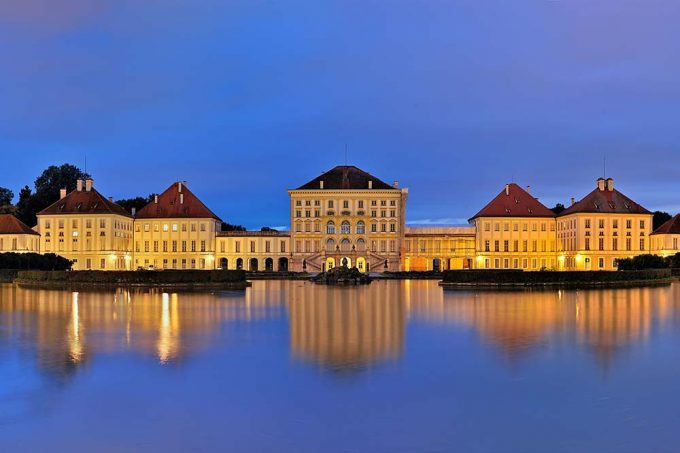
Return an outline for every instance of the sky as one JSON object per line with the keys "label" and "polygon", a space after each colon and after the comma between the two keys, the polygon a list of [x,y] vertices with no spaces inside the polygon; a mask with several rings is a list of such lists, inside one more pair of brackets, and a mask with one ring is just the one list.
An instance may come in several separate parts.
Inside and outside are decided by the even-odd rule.
{"label": "sky", "polygon": [[17,193],[50,165],[68,162],[88,169],[102,194],[120,199],[162,191],[174,181],[183,180],[223,220],[253,228],[288,225],[288,189],[294,188],[339,164],[351,163],[390,183],[395,180],[409,189],[408,223],[462,224],[511,182],[532,186],[532,193],[550,207],[587,194],[601,175],[614,178],[616,188],[651,210],[680,211],[680,16],[680,1],[575,0],[385,1],[133,0],[24,0],[0,3],[0,183]]}

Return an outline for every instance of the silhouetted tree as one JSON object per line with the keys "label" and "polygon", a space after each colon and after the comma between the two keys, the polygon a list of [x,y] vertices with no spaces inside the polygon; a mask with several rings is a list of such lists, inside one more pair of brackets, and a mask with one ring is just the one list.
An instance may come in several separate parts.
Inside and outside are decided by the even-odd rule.
{"label": "silhouetted tree", "polygon": [[552,211],[556,214],[558,214],[565,210],[566,209],[564,205],[562,203],[558,203],[554,206],[556,207],[551,208],[551,212]]}
{"label": "silhouetted tree", "polygon": [[234,225],[224,222],[222,222],[221,229],[223,231],[246,231],[246,228],[240,225]]}
{"label": "silhouetted tree", "polygon": [[145,198],[143,197],[138,197],[118,200],[115,202],[126,210],[131,213],[133,207],[137,212],[140,210],[153,200],[156,194],[151,194]]}
{"label": "silhouetted tree", "polygon": [[37,224],[36,214],[59,199],[59,195],[60,189],[65,188],[69,192],[76,188],[77,180],[91,177],[77,167],[70,164],[64,164],[60,166],[51,166],[44,170],[40,176],[34,181],[34,193],[27,185],[22,189],[19,195],[19,200],[17,204],[17,217],[30,226]]}
{"label": "silhouetted tree", "polygon": [[0,187],[0,214],[5,214],[9,213],[13,214],[17,209],[12,205],[12,201],[14,197],[14,193],[9,189]]}
{"label": "silhouetted tree", "polygon": [[653,230],[655,230],[660,227],[664,223],[672,218],[672,217],[669,213],[661,211],[655,211],[653,214]]}

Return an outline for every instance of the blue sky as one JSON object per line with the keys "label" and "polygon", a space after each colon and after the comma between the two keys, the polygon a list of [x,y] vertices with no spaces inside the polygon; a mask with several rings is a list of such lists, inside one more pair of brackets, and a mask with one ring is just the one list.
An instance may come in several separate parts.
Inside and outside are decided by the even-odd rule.
{"label": "blue sky", "polygon": [[369,1],[323,1],[25,0],[0,3],[0,62],[0,185],[17,191],[48,165],[68,162],[87,167],[104,195],[122,198],[158,192],[180,178],[226,221],[254,227],[288,225],[287,191],[344,161],[344,147],[348,146],[348,162],[410,189],[408,221],[456,223],[469,217],[511,181],[528,186],[548,206],[587,194],[603,171],[603,156],[618,188],[648,208],[680,212],[680,127],[680,2],[668,1]]}

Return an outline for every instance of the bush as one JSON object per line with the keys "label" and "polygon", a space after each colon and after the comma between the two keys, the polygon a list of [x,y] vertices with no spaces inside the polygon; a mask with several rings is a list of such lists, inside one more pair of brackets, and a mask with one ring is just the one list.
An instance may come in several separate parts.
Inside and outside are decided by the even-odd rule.
{"label": "bush", "polygon": [[657,255],[646,254],[644,255],[639,255],[632,258],[620,259],[618,261],[618,269],[622,271],[631,270],[660,269],[671,267],[668,259],[662,257]]}
{"label": "bush", "polygon": [[52,272],[40,271],[22,271],[18,273],[18,278],[22,280],[42,282],[46,281],[76,283],[111,284],[194,284],[223,283],[236,283],[245,281],[245,271],[239,270],[218,270],[214,271],[202,270],[165,270],[163,271],[57,271]]}
{"label": "bush", "polygon": [[565,283],[585,283],[618,282],[663,279],[671,276],[670,268],[664,269],[654,269],[627,271],[622,270],[616,271],[559,271],[525,272],[518,270],[462,270],[444,271],[442,280],[447,283],[514,284],[535,285]]}
{"label": "bush", "polygon": [[56,254],[20,253],[8,252],[10,253],[0,253],[0,269],[10,269],[51,270],[66,270],[71,269],[72,262]]}

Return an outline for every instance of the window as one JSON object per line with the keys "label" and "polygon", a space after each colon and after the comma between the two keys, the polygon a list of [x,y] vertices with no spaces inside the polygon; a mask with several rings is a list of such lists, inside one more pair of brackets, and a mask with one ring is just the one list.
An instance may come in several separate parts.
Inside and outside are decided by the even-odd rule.
{"label": "window", "polygon": [[169,225],[167,224],[163,224],[162,230],[164,231],[162,232],[166,232],[169,231]]}
{"label": "window", "polygon": [[603,249],[604,251],[604,238],[600,237],[602,238],[599,238],[598,250],[602,251]]}
{"label": "window", "polygon": [[363,209],[364,207],[364,202],[362,201],[358,201],[358,207],[359,209]]}
{"label": "window", "polygon": [[484,248],[485,252],[490,252],[490,242],[489,240],[485,240],[485,244]]}
{"label": "window", "polygon": [[178,224],[172,224],[172,230],[173,232],[177,232],[178,230]]}
{"label": "window", "polygon": [[349,207],[349,202],[347,200],[343,200],[343,209],[348,209]]}
{"label": "window", "polygon": [[349,234],[351,233],[351,229],[350,224],[348,221],[343,221],[341,224],[341,233],[344,234]]}
{"label": "window", "polygon": [[645,250],[645,240],[646,239],[642,238],[640,240],[640,250],[643,251]]}
{"label": "window", "polygon": [[585,238],[585,250],[588,251],[590,250],[590,238],[586,237],[588,238]]}
{"label": "window", "polygon": [[494,250],[495,252],[499,252],[500,251],[500,247],[499,242],[500,241],[496,240],[494,242]]}
{"label": "window", "polygon": [[503,250],[504,252],[508,252],[509,250],[509,241],[507,240],[505,240],[503,246]]}
{"label": "window", "polygon": [[333,209],[334,208],[334,204],[333,200],[329,200],[328,203],[328,207],[329,209]]}
{"label": "window", "polygon": [[640,229],[644,229],[645,227],[645,220],[640,220],[639,225],[640,223]]}
{"label": "window", "polygon": [[381,232],[386,232],[386,225],[387,224],[383,223],[381,225]]}
{"label": "window", "polygon": [[396,233],[396,224],[392,223],[390,225],[390,232],[394,233],[395,231]]}
{"label": "window", "polygon": [[357,234],[365,234],[365,225],[363,221],[359,221],[357,224],[356,231]]}
{"label": "window", "polygon": [[255,243],[255,241],[250,241],[250,251],[251,253],[255,253],[256,248]]}
{"label": "window", "polygon": [[374,223],[372,223],[371,226],[371,232],[377,232],[377,225]]}
{"label": "window", "polygon": [[327,234],[335,234],[335,225],[333,221],[329,221],[327,224]]}
{"label": "window", "polygon": [[603,219],[599,219],[598,224],[600,225],[598,225],[600,229],[605,228],[605,220]]}

